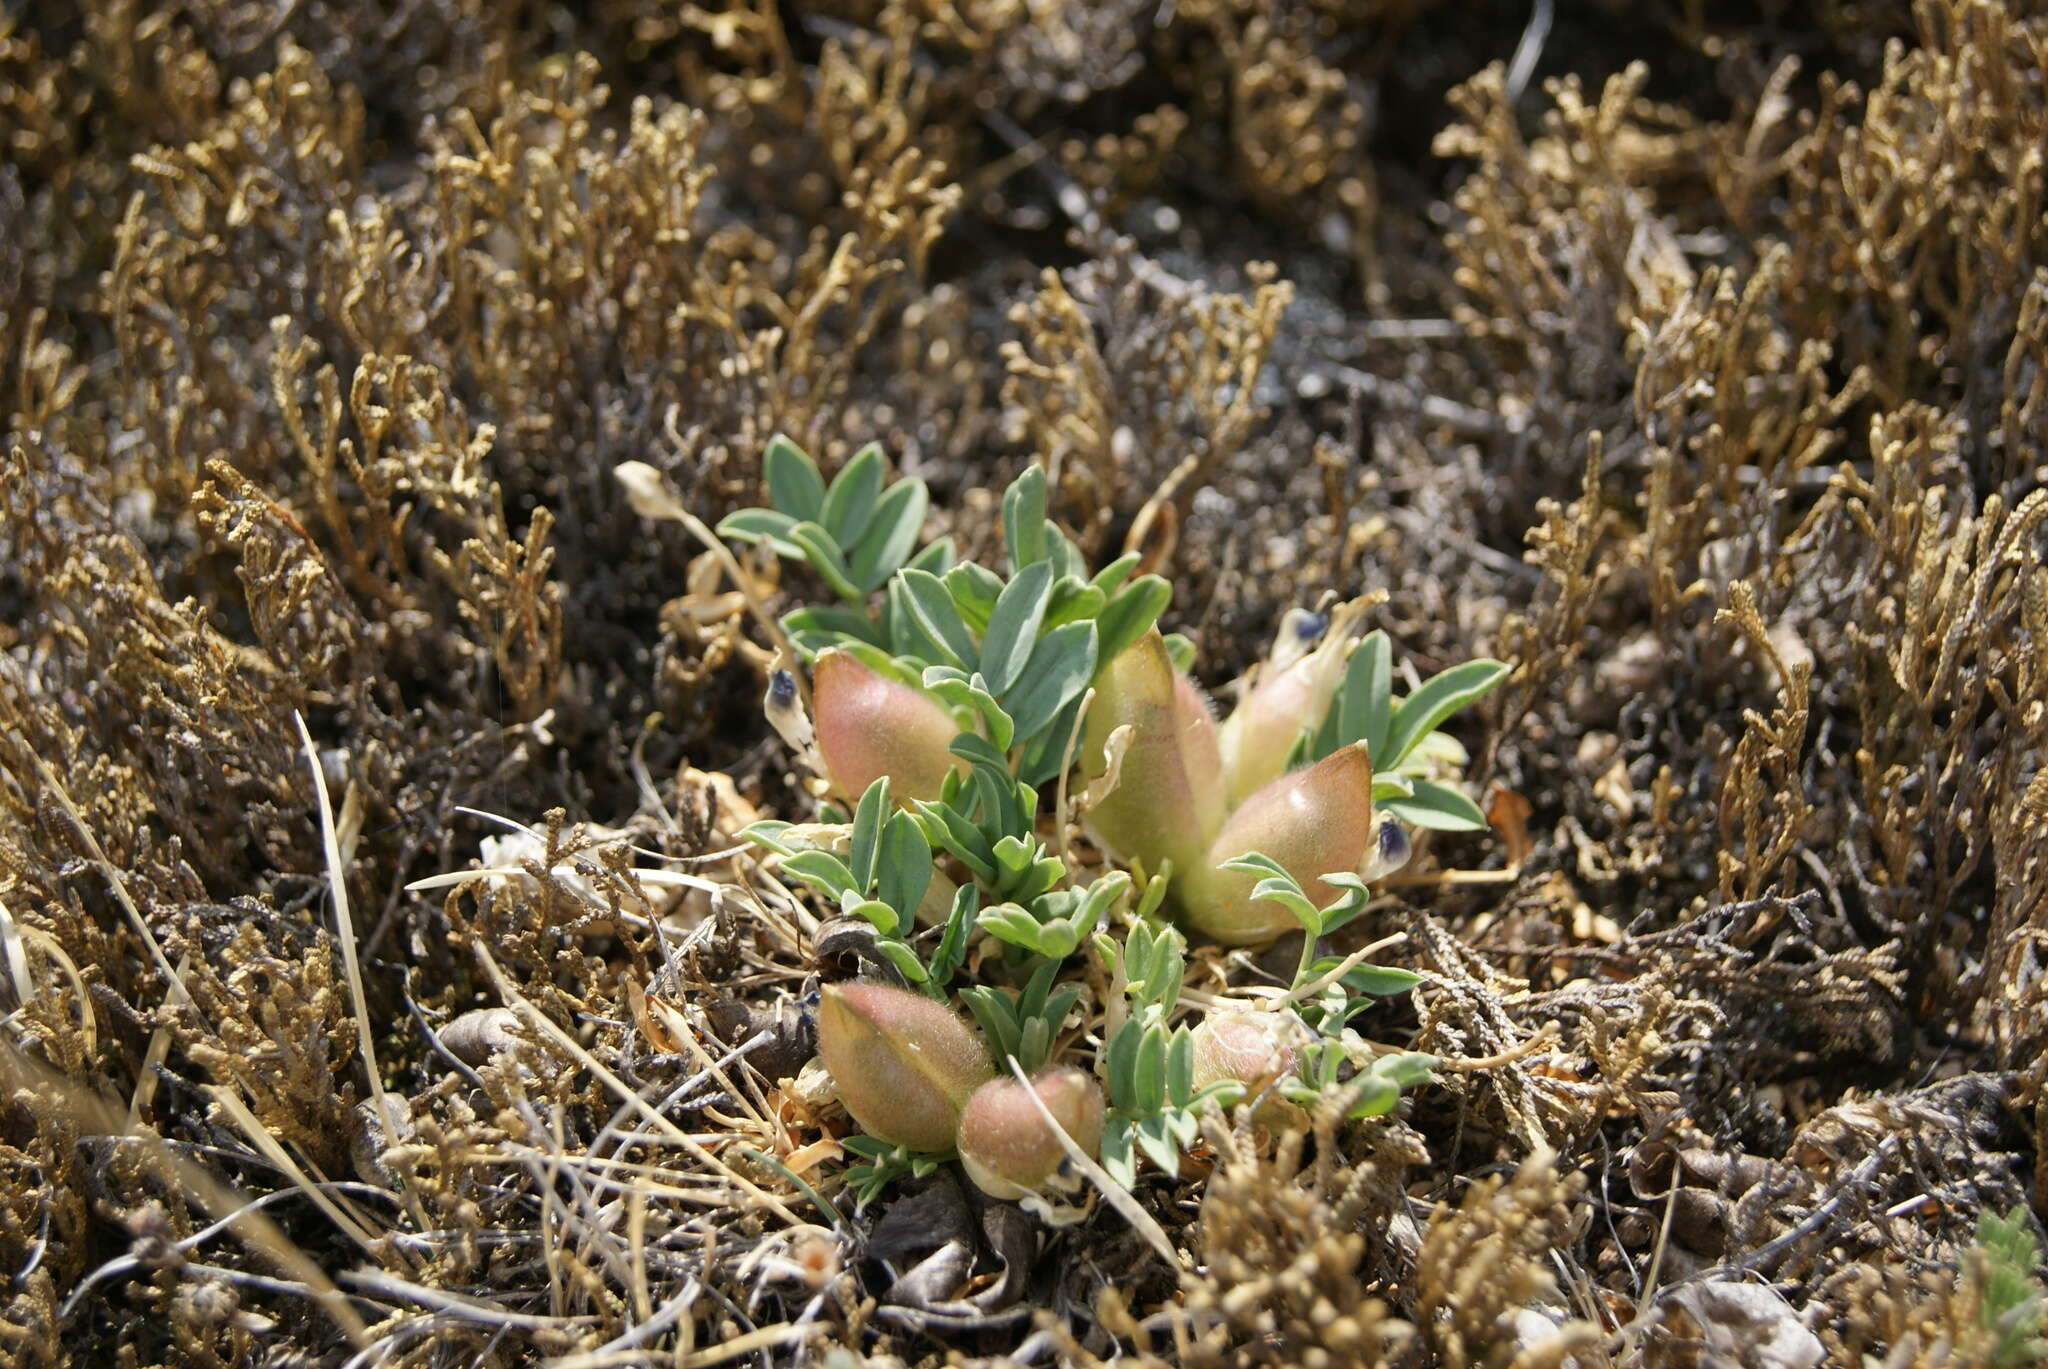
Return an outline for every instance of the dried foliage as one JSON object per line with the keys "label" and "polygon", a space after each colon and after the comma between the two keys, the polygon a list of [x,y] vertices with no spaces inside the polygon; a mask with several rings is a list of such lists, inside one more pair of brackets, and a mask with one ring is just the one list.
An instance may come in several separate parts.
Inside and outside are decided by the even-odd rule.
{"label": "dried foliage", "polygon": [[[1987,1364],[1998,1352],[1973,1214],[2048,1204],[2048,464],[2048,17],[1991,0],[1788,7],[1592,6],[1438,7],[1402,0],[985,1],[535,6],[27,0],[0,14],[0,1013],[0,1359],[31,1365],[544,1364],[1023,1361],[1420,1366],[1709,1363],[1731,1341],[1833,1364]],[[1054,513],[1093,554],[1133,548],[1178,581],[1177,619],[1212,684],[1263,653],[1285,608],[1362,595],[1421,676],[1489,651],[1519,668],[1467,743],[1496,831],[1436,838],[1339,942],[1423,975],[1413,1001],[1359,1019],[1364,1039],[1452,1062],[1393,1119],[1282,1139],[1212,1121],[1197,1161],[1132,1196],[1179,1258],[1171,1267],[1105,1202],[1069,1228],[900,1186],[858,1212],[843,1179],[845,1115],[806,1068],[825,910],[732,847],[755,816],[818,817],[759,710],[772,613],[814,595],[805,573],[712,551],[636,514],[611,468],[648,462],[704,524],[760,498],[759,451],[784,430],[834,468],[870,438],[933,489],[936,527],[972,550],[1000,538],[992,492],[1031,460],[1053,475]],[[1200,951],[1187,976],[1195,1002],[1268,983],[1260,954]]]}

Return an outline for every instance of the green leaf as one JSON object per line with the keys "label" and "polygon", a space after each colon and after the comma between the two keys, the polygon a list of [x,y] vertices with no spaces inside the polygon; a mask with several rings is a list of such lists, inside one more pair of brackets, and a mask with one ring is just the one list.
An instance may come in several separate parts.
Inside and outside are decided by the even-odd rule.
{"label": "green leaf", "polygon": [[1184,674],[1191,670],[1197,651],[1192,640],[1180,633],[1169,633],[1164,635],[1164,643],[1170,661],[1174,668]]}
{"label": "green leaf", "polygon": [[1029,868],[1038,858],[1038,852],[1041,848],[1035,837],[1028,839],[1015,835],[1006,835],[996,842],[994,849],[999,871],[1012,875],[1021,873]]}
{"label": "green leaf", "polygon": [[768,442],[762,461],[764,478],[775,509],[798,521],[816,521],[822,512],[826,494],[825,486],[816,464],[787,436],[778,434]]}
{"label": "green leaf", "polygon": [[833,606],[808,606],[791,611],[781,619],[783,628],[793,636],[800,635],[819,637],[824,645],[830,645],[842,640],[860,641],[879,647],[883,646],[877,627],[865,613],[855,609]]}
{"label": "green leaf", "polygon": [[975,562],[964,562],[951,568],[944,577],[944,582],[961,617],[971,630],[978,633],[985,631],[996,602],[1004,587],[1002,579]]}
{"label": "green leaf", "polygon": [[922,480],[901,479],[889,488],[875,504],[872,519],[853,554],[850,565],[855,580],[864,591],[871,592],[881,587],[900,569],[915,547],[928,510],[928,492]]}
{"label": "green leaf", "polygon": [[1415,1088],[1431,1081],[1436,1067],[1442,1063],[1439,1058],[1430,1054],[1410,1051],[1393,1053],[1380,1057],[1373,1062],[1370,1073],[1390,1080],[1403,1090]]}
{"label": "green leaf", "polygon": [[877,859],[884,823],[889,810],[889,778],[885,775],[874,780],[858,800],[852,826],[850,855],[847,864],[855,891],[864,894],[873,886]]}
{"label": "green leaf", "polygon": [[876,895],[900,913],[905,926],[911,926],[933,876],[933,859],[930,845],[916,821],[906,813],[891,813],[884,830],[876,868]]}
{"label": "green leaf", "polygon": [[959,996],[981,1028],[996,1060],[1018,1054],[1022,1043],[1022,1025],[1009,998],[999,990],[988,986],[973,986],[961,991]]}
{"label": "green leaf", "polygon": [[1140,1041],[1145,1033],[1144,1025],[1134,1017],[1127,1018],[1110,1041],[1105,1061],[1105,1072],[1112,1103],[1120,1109],[1128,1112],[1136,1107],[1136,1064]]}
{"label": "green leaf", "polygon": [[955,737],[949,748],[950,752],[974,763],[986,765],[999,772],[1007,772],[1007,760],[1003,751],[997,748],[991,740],[972,733],[964,732]]}
{"label": "green leaf", "polygon": [[984,883],[992,882],[996,874],[989,842],[979,829],[951,804],[916,801],[916,808],[928,840],[961,860],[975,877]]}
{"label": "green leaf", "polygon": [[1034,463],[1026,468],[1012,483],[1003,496],[1002,517],[1012,575],[1045,557],[1047,550],[1046,508],[1047,504],[1045,469]]}
{"label": "green leaf", "polygon": [[914,948],[903,941],[884,936],[876,940],[876,950],[885,958],[912,984],[923,984],[929,978],[929,972],[917,956]]}
{"label": "green leaf", "polygon": [[720,521],[716,530],[719,535],[730,540],[750,544],[767,541],[780,556],[799,559],[804,555],[803,549],[790,540],[788,535],[797,520],[786,514],[771,509],[751,508],[733,512]]}
{"label": "green leaf", "polygon": [[1170,1176],[1177,1176],[1180,1158],[1179,1147],[1167,1118],[1152,1116],[1137,1122],[1135,1136],[1139,1149],[1163,1172]]}
{"label": "green leaf", "polygon": [[1188,1106],[1194,1093],[1193,1078],[1193,1036],[1185,1027],[1173,1030],[1166,1060],[1166,1089],[1168,1101],[1179,1108]]}
{"label": "green leaf", "polygon": [[1382,759],[1387,755],[1388,733],[1391,723],[1391,647],[1386,632],[1376,630],[1365,637],[1348,660],[1339,698],[1339,727],[1335,745],[1329,750],[1361,740],[1367,743],[1367,754],[1376,769],[1392,767]]}
{"label": "green leaf", "polygon": [[1046,559],[1059,577],[1085,578],[1087,574],[1086,562],[1079,550],[1071,540],[1055,526],[1047,524]]}
{"label": "green leaf", "polygon": [[1483,831],[1488,825],[1483,814],[1474,801],[1454,787],[1433,781],[1416,780],[1412,796],[1390,799],[1379,805],[1386,812],[1416,827],[1445,831]]}
{"label": "green leaf", "polygon": [[1052,581],[1052,567],[1042,560],[1021,570],[1002,591],[993,608],[981,647],[979,668],[993,694],[1001,696],[1017,678],[1030,659],[1048,603]]}
{"label": "green leaf", "polygon": [[1140,1109],[1147,1113],[1156,1112],[1165,1102],[1167,1031],[1154,1026],[1144,1032],[1139,1044],[1134,1067],[1134,1093]]}
{"label": "green leaf", "polygon": [[1136,1182],[1136,1161],[1133,1149],[1134,1126],[1128,1119],[1112,1118],[1106,1125],[1102,1139],[1099,1163],[1115,1182],[1127,1190]]}
{"label": "green leaf", "polygon": [[937,576],[944,576],[953,565],[954,545],[950,535],[930,543],[908,561],[906,568],[924,571]]}
{"label": "green leaf", "polygon": [[758,845],[776,854],[786,856],[804,847],[790,845],[782,840],[782,835],[794,824],[779,820],[760,820],[745,827],[737,835],[740,840]]}
{"label": "green leaf", "polygon": [[1157,575],[1146,575],[1116,593],[1096,616],[1095,622],[1100,640],[1099,663],[1106,665],[1139,639],[1152,627],[1171,600],[1172,592],[1169,583]]}
{"label": "green leaf", "polygon": [[1080,696],[1093,676],[1097,655],[1096,624],[1090,621],[1059,626],[1040,639],[1011,688],[1003,695],[1003,705],[1013,721],[1017,739],[1028,740],[1049,724],[1068,702]]}
{"label": "green leaf", "polygon": [[931,981],[940,990],[946,986],[964,959],[967,937],[979,908],[979,892],[972,882],[958,887],[948,917],[929,962]]}
{"label": "green leaf", "polygon": [[1281,903],[1296,919],[1310,937],[1320,936],[1325,931],[1320,910],[1308,899],[1294,880],[1270,878],[1258,882],[1251,893],[1254,900],[1268,899]]}
{"label": "green leaf", "polygon": [[1048,629],[1071,622],[1096,618],[1108,601],[1108,597],[1101,589],[1073,577],[1062,577],[1054,584],[1042,627]]}
{"label": "green leaf", "polygon": [[1373,1074],[1356,1076],[1351,1085],[1354,1100],[1347,1111],[1348,1117],[1361,1120],[1381,1116],[1391,1111],[1399,1100],[1400,1089],[1392,1080]]}
{"label": "green leaf", "polygon": [[822,889],[832,897],[838,899],[850,893],[859,894],[844,860],[827,851],[811,849],[784,858],[782,867],[784,872]]}
{"label": "green leaf", "polygon": [[1116,592],[1135,571],[1142,559],[1139,553],[1133,552],[1123,555],[1096,573],[1091,582],[1107,596],[1113,596]]}
{"label": "green leaf", "polygon": [[895,582],[904,586],[909,607],[917,622],[943,651],[942,662],[964,670],[971,669],[978,656],[978,651],[943,582],[928,572],[905,568]]}
{"label": "green leaf", "polygon": [[1447,669],[1421,685],[1394,710],[1385,747],[1386,760],[1373,756],[1374,768],[1395,769],[1420,740],[1460,709],[1484,697],[1510,673],[1509,665],[1482,657]]}
{"label": "green leaf", "polygon": [[1354,994],[1375,997],[1386,997],[1406,992],[1422,981],[1420,976],[1408,971],[1390,967],[1362,965],[1347,972],[1342,978],[1342,984]]}
{"label": "green leaf", "polygon": [[896,910],[880,900],[872,899],[859,899],[843,909],[846,915],[859,917],[873,925],[884,938],[895,936],[902,924]]}
{"label": "green leaf", "polygon": [[1380,804],[1388,799],[1409,797],[1414,793],[1415,781],[1412,776],[1395,772],[1376,772],[1373,781],[1372,797],[1375,804]]}
{"label": "green leaf", "polygon": [[853,580],[840,548],[834,543],[826,529],[813,522],[799,522],[791,530],[789,538],[803,550],[806,559],[841,597],[858,603],[865,596]]}
{"label": "green leaf", "polygon": [[855,547],[866,532],[880,493],[883,479],[883,462],[879,444],[870,443],[864,446],[841,468],[828,490],[818,519],[842,548]]}
{"label": "green leaf", "polygon": [[[947,675],[938,673],[950,668],[934,667],[925,671],[924,684],[927,689],[948,704],[972,710],[980,716],[988,732],[986,744],[998,758],[1004,757],[1014,736],[1014,726],[1009,716],[988,691],[980,673],[962,679],[957,671]],[[1008,770],[1007,760],[999,758],[996,768]]]}
{"label": "green leaf", "polygon": [[880,623],[887,640],[882,645],[897,657],[930,663],[944,661],[948,654],[941,643],[923,627],[913,610],[903,576],[899,574],[888,581],[885,589]]}

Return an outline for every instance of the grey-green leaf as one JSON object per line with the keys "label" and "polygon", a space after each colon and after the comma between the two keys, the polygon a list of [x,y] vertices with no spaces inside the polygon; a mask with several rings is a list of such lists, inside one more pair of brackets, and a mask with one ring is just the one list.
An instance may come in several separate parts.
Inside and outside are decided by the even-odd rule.
{"label": "grey-green leaf", "polygon": [[1385,800],[1378,805],[1381,809],[1414,826],[1441,831],[1478,831],[1488,827],[1484,815],[1473,800],[1454,787],[1434,781],[1416,780],[1413,795]]}
{"label": "grey-green leaf", "polygon": [[840,549],[826,529],[814,522],[799,522],[790,530],[790,540],[802,549],[807,560],[841,597],[852,602],[859,602],[865,596],[854,581]]}
{"label": "grey-green leaf", "polygon": [[1026,567],[1002,590],[992,610],[982,644],[979,668],[991,692],[999,697],[1015,682],[1030,658],[1046,610],[1053,577],[1050,562],[1040,561]]}
{"label": "grey-green leaf", "polygon": [[1042,636],[1011,689],[1003,696],[1003,705],[1014,723],[1016,740],[1028,740],[1046,726],[1068,702],[1082,694],[1093,675],[1097,658],[1096,623],[1082,622],[1063,625]]}
{"label": "grey-green leaf", "polygon": [[855,580],[863,590],[871,592],[885,583],[909,558],[921,533],[928,508],[928,493],[922,480],[900,479],[878,498],[869,524],[853,553],[851,566]]}
{"label": "grey-green leaf", "polygon": [[950,659],[946,662],[964,670],[972,670],[979,653],[944,584],[936,576],[921,570],[905,569],[899,581],[906,591],[911,611],[918,622],[944,650]]}
{"label": "grey-green leaf", "polygon": [[947,571],[943,579],[964,622],[976,633],[985,630],[996,601],[1005,585],[1001,577],[974,562],[961,562]]}
{"label": "grey-green leaf", "polygon": [[889,778],[885,775],[870,783],[857,803],[852,828],[848,866],[856,892],[864,895],[873,885],[883,829],[889,810]]}
{"label": "grey-green leaf", "polygon": [[859,450],[839,471],[828,490],[818,519],[842,547],[850,548],[856,545],[865,533],[877,503],[883,481],[883,462],[879,445],[870,443]]}
{"label": "grey-green leaf", "polygon": [[1110,598],[1095,618],[1099,639],[1099,661],[1105,665],[1146,633],[1171,601],[1172,591],[1167,581],[1157,575],[1145,575],[1126,585]]}
{"label": "grey-green leaf", "polygon": [[1391,722],[1391,645],[1384,630],[1368,634],[1348,661],[1341,696],[1339,746],[1363,739],[1367,744],[1367,753],[1376,769],[1393,764],[1385,761]]}
{"label": "grey-green leaf", "polygon": [[764,452],[762,466],[771,501],[777,510],[798,521],[816,521],[822,512],[826,494],[825,486],[816,464],[787,436],[779,434],[770,440]]}
{"label": "grey-green leaf", "polygon": [[1002,504],[1003,525],[1012,575],[1045,557],[1047,551],[1046,518],[1047,497],[1044,469],[1034,463],[1018,476],[1005,493]]}
{"label": "grey-green leaf", "polygon": [[1421,739],[1460,709],[1486,695],[1510,673],[1509,665],[1481,657],[1446,670],[1428,680],[1405,699],[1394,712],[1385,747],[1385,760],[1374,754],[1372,758],[1375,769],[1395,769]]}
{"label": "grey-green leaf", "polygon": [[720,521],[716,529],[719,535],[730,540],[751,544],[767,541],[779,555],[799,559],[805,553],[787,536],[797,520],[786,514],[770,509],[752,508],[735,511]]}

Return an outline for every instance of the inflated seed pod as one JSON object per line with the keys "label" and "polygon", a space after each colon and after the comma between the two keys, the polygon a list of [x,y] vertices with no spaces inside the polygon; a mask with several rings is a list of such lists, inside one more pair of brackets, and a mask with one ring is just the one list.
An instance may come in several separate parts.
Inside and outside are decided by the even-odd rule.
{"label": "inflated seed pod", "polygon": [[817,1021],[819,1054],[848,1113],[873,1137],[919,1150],[941,1152],[952,1149],[963,1104],[994,1072],[987,1049],[975,1028],[945,1006],[918,993],[877,983],[857,981],[826,986],[821,992]]}
{"label": "inflated seed pod", "polygon": [[1258,876],[1222,869],[1223,862],[1254,852],[1268,856],[1288,872],[1319,907],[1335,900],[1341,892],[1321,880],[1322,874],[1355,873],[1378,841],[1371,796],[1373,769],[1362,742],[1332,753],[1314,765],[1285,775],[1260,789],[1235,811],[1211,845],[1206,859],[1175,885],[1181,916],[1188,926],[1226,945],[1250,944],[1272,938],[1297,926],[1294,916],[1276,900],[1253,898]]}
{"label": "inflated seed pod", "polygon": [[1087,717],[1082,752],[1083,773],[1093,780],[1108,770],[1110,737],[1121,727],[1131,728],[1114,789],[1085,813],[1084,821],[1093,838],[1120,859],[1141,861],[1154,872],[1168,859],[1183,873],[1197,865],[1223,821],[1224,791],[1215,725],[1198,690],[1174,668],[1156,629],[1119,654],[1101,673]]}
{"label": "inflated seed pod", "polygon": [[1072,1189],[1076,1181],[1064,1169],[1067,1153],[1032,1100],[1033,1093],[1070,1139],[1092,1159],[1099,1153],[1105,1113],[1103,1094],[1095,1079],[1075,1068],[1063,1067],[1040,1072],[1027,1086],[1011,1078],[997,1077],[972,1094],[961,1114],[957,1146],[963,1167],[974,1184],[994,1198],[1016,1200],[1054,1187]]}
{"label": "inflated seed pod", "polygon": [[964,763],[948,749],[961,730],[951,714],[939,703],[913,687],[874,671],[850,653],[827,649],[814,662],[812,708],[816,744],[830,780],[849,798],[858,799],[875,780],[885,775],[891,780],[891,795],[900,803],[937,800],[947,773]]}

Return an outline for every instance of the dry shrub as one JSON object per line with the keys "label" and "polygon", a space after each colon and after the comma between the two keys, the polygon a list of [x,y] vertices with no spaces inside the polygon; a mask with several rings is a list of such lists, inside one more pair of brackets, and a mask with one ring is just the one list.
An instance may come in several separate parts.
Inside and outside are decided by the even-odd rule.
{"label": "dry shrub", "polygon": [[[1407,1],[846,0],[823,8],[609,1],[552,12],[455,0],[357,6],[17,4],[0,25],[0,908],[14,941],[0,984],[9,1049],[137,1117],[136,1135],[85,1136],[56,1084],[0,1099],[0,1353],[32,1363],[281,1364],[340,1354],[345,1335],[157,1159],[148,1131],[249,1193],[378,1320],[370,1356],[410,1365],[689,1353],[748,1336],[756,1356],[1004,1354],[1024,1307],[943,1340],[871,1316],[890,1276],[859,1254],[875,1215],[819,1214],[778,1165],[837,1202],[833,1143],[801,1078],[802,1028],[816,917],[745,862],[676,865],[725,885],[678,898],[635,874],[635,846],[680,858],[724,849],[751,807],[808,818],[758,720],[760,650],[715,561],[647,529],[605,473],[651,461],[705,520],[758,499],[756,453],[779,427],[834,464],[869,437],[930,483],[963,546],[993,545],[984,485],[1027,459],[1054,472],[1059,513],[1095,552],[1138,546],[1172,568],[1206,680],[1258,652],[1282,606],[1385,589],[1379,618],[1422,674],[1489,648],[1520,668],[1472,744],[1503,834],[1435,837],[1368,930],[1427,980],[1359,1023],[1374,1039],[1469,1058],[1398,1121],[1259,1150],[1244,1140],[1139,1195],[1190,1257],[1184,1300],[1110,1213],[1040,1242],[1014,1280],[1075,1363],[1136,1346],[1141,1363],[1590,1364],[1641,1305],[1657,1248],[1666,1284],[1733,1262],[1778,1280],[1837,1357],[1974,1355],[1975,1273],[1926,1274],[1960,1244],[1958,1212],[2046,1190],[2048,990],[2039,449],[2048,433],[2041,17],[1987,0],[1832,6],[1755,25],[1701,6],[1560,15],[1532,96],[1496,66],[1463,83],[1438,140],[1459,186],[1419,158],[1444,82],[1479,68],[1516,35]],[[346,988],[299,716],[332,788],[366,996]],[[479,832],[458,804],[530,821],[503,874],[442,894],[405,886],[471,861]],[[515,1009],[488,1059],[437,1048],[434,1033],[479,1004]],[[395,1111],[369,1116],[355,1015],[364,1010]],[[783,604],[815,589],[795,572],[756,583]],[[340,1222],[292,1185],[293,1167],[340,1201]],[[1245,984],[1260,968],[1217,956],[1210,980]]]}
{"label": "dry shrub", "polygon": [[1394,1361],[1415,1332],[1389,1309],[1386,1288],[1368,1293],[1365,1272],[1382,1261],[1368,1249],[1383,1234],[1398,1197],[1399,1163],[1392,1154],[1344,1167],[1329,1152],[1335,1136],[1324,1130],[1313,1161],[1307,1158],[1308,1136],[1294,1132],[1269,1157],[1249,1148],[1245,1139],[1212,1128],[1222,1162],[1206,1186],[1200,1231],[1201,1274],[1187,1294],[1184,1324],[1175,1323],[1178,1362],[1194,1366],[1275,1366],[1314,1362],[1330,1366],[1374,1366]]}
{"label": "dry shrub", "polygon": [[[1047,271],[1036,296],[1014,307],[1009,318],[1021,337],[1002,345],[1008,378],[1002,391],[1010,425],[1047,467],[1064,515],[1096,552],[1115,554],[1113,534],[1123,528],[1125,550],[1142,545],[1160,561],[1169,560],[1190,502],[1241,451],[1264,412],[1256,388],[1293,291],[1267,263],[1247,268],[1251,290],[1244,294],[1213,291],[1163,276],[1125,247],[1100,267],[1076,273],[1072,281]],[[1145,526],[1132,526],[1148,498],[1171,506]]]}

